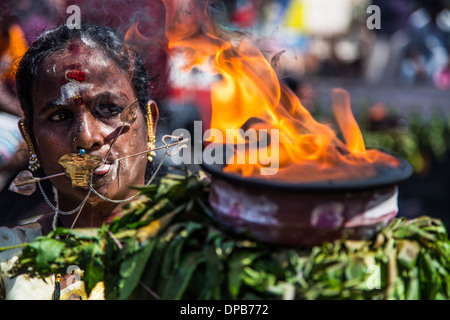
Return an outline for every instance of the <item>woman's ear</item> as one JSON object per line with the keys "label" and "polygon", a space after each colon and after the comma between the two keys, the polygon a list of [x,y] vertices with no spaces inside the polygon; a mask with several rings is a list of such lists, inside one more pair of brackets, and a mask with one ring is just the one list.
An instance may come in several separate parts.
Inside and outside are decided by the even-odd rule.
{"label": "woman's ear", "polygon": [[149,115],[151,112],[153,128],[153,132],[156,133],[157,122],[159,118],[159,112],[157,104],[154,100],[149,100],[147,105],[148,105],[149,110],[148,111]]}

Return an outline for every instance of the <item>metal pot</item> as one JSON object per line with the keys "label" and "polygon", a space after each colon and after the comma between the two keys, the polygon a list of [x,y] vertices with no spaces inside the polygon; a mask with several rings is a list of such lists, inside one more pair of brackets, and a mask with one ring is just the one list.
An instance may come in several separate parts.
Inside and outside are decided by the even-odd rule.
{"label": "metal pot", "polygon": [[201,165],[211,176],[211,189],[209,201],[223,227],[235,233],[244,233],[249,234],[259,241],[284,246],[306,247],[319,245],[325,241],[332,241],[345,236],[354,239],[370,239],[381,229],[391,222],[398,213],[398,183],[409,178],[413,170],[409,163],[398,157],[400,164],[398,168],[380,167],[376,176],[372,178],[356,181],[351,180],[339,182],[325,181],[310,183],[286,183],[281,181],[245,178],[223,172],[223,165]]}

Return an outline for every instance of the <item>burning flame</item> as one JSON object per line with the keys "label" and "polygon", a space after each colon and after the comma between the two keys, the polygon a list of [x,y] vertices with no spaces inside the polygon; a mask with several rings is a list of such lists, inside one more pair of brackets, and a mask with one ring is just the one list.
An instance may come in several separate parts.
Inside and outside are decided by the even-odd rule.
{"label": "burning flame", "polygon": [[[398,166],[399,162],[396,158],[376,150],[366,150],[362,134],[352,113],[349,94],[345,90],[335,89],[332,93],[332,103],[333,111],[343,137],[344,142],[339,139],[336,133],[330,126],[317,122],[303,106],[297,96],[284,84],[280,82],[275,71],[259,49],[249,40],[236,32],[226,32],[218,25],[216,16],[196,1],[163,0],[166,7],[166,35],[169,41],[169,49],[182,50],[186,62],[185,71],[195,66],[208,66],[212,72],[220,74],[221,80],[211,86],[212,110],[211,128],[219,129],[225,136],[229,129],[236,131],[245,127],[261,129],[279,129],[279,150],[273,150],[270,144],[259,148],[268,148],[267,152],[278,152],[277,162],[280,169],[274,177],[283,181],[298,182],[305,182],[325,180],[336,180],[359,179],[375,176],[377,165]],[[248,177],[259,177],[261,171],[265,166],[261,160],[251,165],[248,160],[243,165],[234,160],[234,164],[227,164],[224,171]],[[235,158],[244,156],[248,159],[255,156],[256,151],[246,147],[244,155],[237,152]],[[237,136],[237,143],[247,143],[244,137]],[[240,36],[238,45],[234,45],[235,39],[229,35]]]}

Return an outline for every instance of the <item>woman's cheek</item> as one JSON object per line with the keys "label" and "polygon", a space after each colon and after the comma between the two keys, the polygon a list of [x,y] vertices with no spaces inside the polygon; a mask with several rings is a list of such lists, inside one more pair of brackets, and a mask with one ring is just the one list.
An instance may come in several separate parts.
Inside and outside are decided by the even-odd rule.
{"label": "woman's cheek", "polygon": [[[125,179],[130,183],[135,184],[144,183],[143,176],[145,176],[145,172],[147,161],[147,155],[141,155],[120,161],[119,170],[119,175],[121,175],[122,181]],[[125,156],[135,154],[143,151],[147,149],[147,145],[145,139],[145,135],[140,134],[139,130],[129,130],[129,135],[123,140],[127,142],[123,147],[121,154],[121,156]]]}
{"label": "woman's cheek", "polygon": [[66,148],[63,147],[64,143],[62,142],[64,135],[58,137],[54,132],[50,132],[47,134],[39,133],[36,135],[36,150],[38,154],[39,160],[42,166],[45,171],[51,173],[55,173],[62,172],[63,168],[58,162],[62,155],[68,153]]}

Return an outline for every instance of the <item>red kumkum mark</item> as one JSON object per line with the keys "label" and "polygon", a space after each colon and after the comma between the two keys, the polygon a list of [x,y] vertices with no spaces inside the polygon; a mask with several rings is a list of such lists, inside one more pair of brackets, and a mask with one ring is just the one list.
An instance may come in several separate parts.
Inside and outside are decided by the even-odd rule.
{"label": "red kumkum mark", "polygon": [[86,80],[86,75],[84,71],[78,70],[70,70],[72,71],[67,71],[65,75],[66,80],[70,81],[83,82]]}

